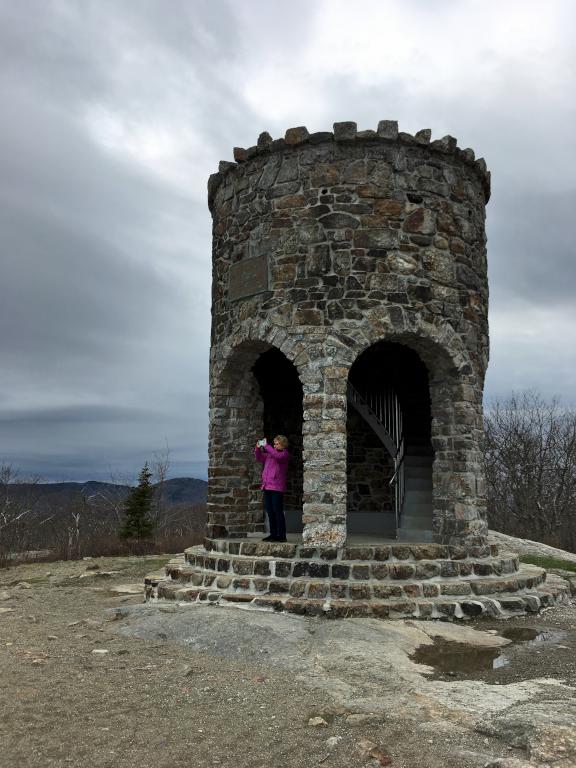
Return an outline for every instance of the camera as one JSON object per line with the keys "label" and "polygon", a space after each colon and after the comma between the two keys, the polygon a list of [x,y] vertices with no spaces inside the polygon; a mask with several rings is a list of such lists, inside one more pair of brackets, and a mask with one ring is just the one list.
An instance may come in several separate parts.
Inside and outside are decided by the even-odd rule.
{"label": "camera", "polygon": [[267,442],[266,438],[265,438],[258,440],[258,445],[259,447],[263,447],[266,446]]}

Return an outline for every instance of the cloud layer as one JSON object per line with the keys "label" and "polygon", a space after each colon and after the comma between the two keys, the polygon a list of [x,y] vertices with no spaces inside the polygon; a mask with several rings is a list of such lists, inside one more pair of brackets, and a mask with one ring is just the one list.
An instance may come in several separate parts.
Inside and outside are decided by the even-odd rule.
{"label": "cloud layer", "polygon": [[576,159],[573,143],[576,56],[572,40],[576,11],[573,3],[450,1],[294,1],[288,4],[263,2],[85,0],[0,0],[0,223],[2,362],[0,366],[0,457],[49,478],[105,477],[113,469],[132,475],[151,453],[170,445],[173,474],[204,474],[206,461],[208,348],[210,296],[210,221],[205,198],[207,177],[236,145],[251,146],[262,129],[280,137],[289,126],[306,124],[310,130],[328,130],[335,120],[356,120],[362,128],[375,127],[379,119],[397,119],[407,132],[430,126],[437,137],[450,133],[485,157],[493,173],[493,196],[487,211],[491,289],[492,360],[487,382],[488,396],[530,386],[575,402],[576,345],[574,341],[576,276],[571,227],[576,191]]}

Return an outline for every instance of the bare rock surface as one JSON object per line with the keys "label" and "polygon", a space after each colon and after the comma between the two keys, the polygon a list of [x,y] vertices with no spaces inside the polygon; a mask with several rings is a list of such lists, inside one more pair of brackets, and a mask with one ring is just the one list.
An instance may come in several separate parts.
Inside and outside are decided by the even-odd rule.
{"label": "bare rock surface", "polygon": [[[281,765],[291,768],[325,765],[335,768],[387,764],[404,768],[466,768],[574,765],[576,738],[574,694],[576,683],[576,609],[568,604],[534,616],[507,621],[454,624],[441,622],[316,619],[228,607],[142,603],[140,594],[123,594],[123,586],[138,583],[144,574],[163,564],[160,558],[94,558],[101,570],[112,573],[102,591],[95,591],[91,579],[80,579],[85,563],[55,563],[50,565],[30,564],[0,572],[0,593],[24,581],[30,589],[14,589],[13,611],[0,616],[0,738],[5,765],[140,768],[232,766],[240,768]],[[450,648],[469,648],[473,654],[508,657],[503,667],[445,673],[412,657],[421,648],[450,654]],[[536,646],[510,641],[510,629],[539,632],[549,638]],[[328,725],[308,726],[317,717]]]}
{"label": "bare rock surface", "polygon": [[576,563],[576,554],[535,541],[513,537],[490,529],[489,534],[489,539],[491,543],[496,543],[503,550],[513,551],[520,555],[530,555],[540,557],[548,557]]}

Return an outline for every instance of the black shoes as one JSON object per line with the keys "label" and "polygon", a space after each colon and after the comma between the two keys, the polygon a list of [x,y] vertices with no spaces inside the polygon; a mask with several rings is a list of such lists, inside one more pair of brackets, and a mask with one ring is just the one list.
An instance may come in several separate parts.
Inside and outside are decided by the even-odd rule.
{"label": "black shoes", "polygon": [[287,538],[278,538],[270,535],[264,538],[260,541],[267,542],[283,543],[287,542]]}

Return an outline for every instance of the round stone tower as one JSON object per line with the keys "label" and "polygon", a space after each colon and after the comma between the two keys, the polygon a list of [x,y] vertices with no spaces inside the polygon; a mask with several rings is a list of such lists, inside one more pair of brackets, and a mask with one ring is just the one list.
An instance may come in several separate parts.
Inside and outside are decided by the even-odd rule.
{"label": "round stone tower", "polygon": [[483,383],[488,359],[485,205],[490,195],[490,176],[483,159],[476,160],[471,149],[460,150],[451,136],[431,142],[429,129],[412,136],[398,131],[396,122],[381,121],[376,131],[357,131],[355,122],[335,123],[333,133],[309,133],[305,127],[289,129],[280,141],[263,132],[254,148],[234,150],[235,163],[223,162],[209,181],[209,204],[213,219],[213,286],[210,409],[209,538],[240,538],[264,528],[257,472],[251,453],[257,436],[288,433],[294,456],[286,503],[290,527],[302,530],[303,541],[318,546],[343,546],[351,533],[476,546],[486,542],[485,499],[481,452]]}

